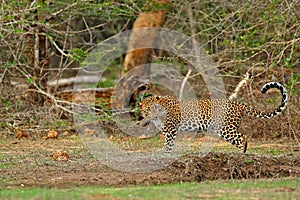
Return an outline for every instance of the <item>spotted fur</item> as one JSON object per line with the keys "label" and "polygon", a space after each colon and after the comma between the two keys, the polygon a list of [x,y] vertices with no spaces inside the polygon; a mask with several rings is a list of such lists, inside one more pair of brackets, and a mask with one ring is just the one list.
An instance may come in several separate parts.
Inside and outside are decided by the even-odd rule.
{"label": "spotted fur", "polygon": [[245,114],[259,118],[271,118],[276,116],[284,110],[287,104],[288,96],[286,89],[279,83],[275,82],[271,82],[264,85],[261,91],[262,93],[266,93],[269,89],[274,88],[280,90],[282,97],[282,101],[279,107],[272,112],[266,112],[258,111],[251,107],[242,103],[225,99],[212,99],[188,101],[178,101],[175,97],[169,96],[165,96],[147,97],[140,102],[140,108],[145,118],[140,124],[144,126],[152,122],[161,130],[163,131],[165,143],[165,153],[171,153],[175,142],[176,136],[178,130],[187,131],[205,131],[212,130],[227,141],[236,146],[240,152],[246,152],[247,148],[247,142],[246,138],[242,133],[237,132],[243,117]]}

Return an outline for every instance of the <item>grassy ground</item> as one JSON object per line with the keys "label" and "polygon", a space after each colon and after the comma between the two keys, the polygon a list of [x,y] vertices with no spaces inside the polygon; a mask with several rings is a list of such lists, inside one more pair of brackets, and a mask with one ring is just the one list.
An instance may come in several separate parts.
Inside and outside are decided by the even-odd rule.
{"label": "grassy ground", "polygon": [[[46,140],[34,135],[30,137],[18,140],[12,137],[3,138],[0,142],[0,188],[5,189],[24,187],[51,188],[69,188],[89,185],[90,186],[116,186],[116,187],[132,185],[155,185],[159,184],[189,182],[213,180],[244,179],[271,178],[296,177],[300,177],[299,147],[297,143],[279,141],[271,143],[267,141],[249,141],[249,153],[245,154],[236,153],[236,148],[230,144],[222,140],[218,140],[208,155],[202,158],[197,155],[197,146],[201,146],[202,138],[196,138],[194,143],[190,142],[192,148],[190,153],[182,157],[175,162],[159,170],[135,174],[125,173],[111,169],[106,166],[100,161],[94,158],[84,147],[79,137],[75,135],[65,136],[61,136],[56,139],[50,139]],[[151,148],[155,148],[164,143],[160,138],[145,140],[136,140],[128,138],[120,140],[117,137],[114,141],[127,150],[135,149],[140,146],[148,146],[152,144]],[[65,161],[57,161],[53,159],[52,154],[63,149],[71,157]],[[129,163],[127,167],[135,166]]]}
{"label": "grassy ground", "polygon": [[143,186],[131,186],[118,188],[112,187],[80,187],[64,189],[50,188],[52,189],[40,188],[19,188],[3,190],[1,192],[1,199],[300,199],[300,178],[289,179],[291,178],[286,178],[284,179],[269,179],[257,180],[221,181],[207,181],[199,183],[190,183]]}

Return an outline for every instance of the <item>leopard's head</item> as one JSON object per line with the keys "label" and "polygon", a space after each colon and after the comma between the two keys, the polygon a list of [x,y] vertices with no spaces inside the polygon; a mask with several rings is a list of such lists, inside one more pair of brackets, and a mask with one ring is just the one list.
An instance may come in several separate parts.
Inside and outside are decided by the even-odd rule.
{"label": "leopard's head", "polygon": [[166,119],[166,115],[172,113],[177,110],[178,110],[179,106],[178,101],[175,97],[169,96],[151,96],[144,99],[139,103],[139,108],[140,106],[141,113],[144,118],[141,123],[144,126],[148,124],[152,121],[161,122],[165,120]]}
{"label": "leopard's head", "polygon": [[160,109],[160,106],[158,100],[162,97],[160,96],[150,96],[146,98],[145,98],[140,102],[139,103],[139,107],[142,112],[142,116],[145,117],[151,117],[149,118],[156,117],[152,115],[159,109]]}

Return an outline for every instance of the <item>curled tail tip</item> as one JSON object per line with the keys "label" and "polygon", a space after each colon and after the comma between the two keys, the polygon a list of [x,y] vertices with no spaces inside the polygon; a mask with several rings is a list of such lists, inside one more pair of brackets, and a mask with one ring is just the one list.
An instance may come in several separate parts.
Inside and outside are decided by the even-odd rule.
{"label": "curled tail tip", "polygon": [[288,99],[288,95],[286,90],[284,86],[281,84],[277,82],[268,82],[270,83],[266,83],[262,88],[261,91],[263,94],[267,92],[268,90],[272,88],[276,88],[276,89],[280,90],[282,96],[282,100],[281,104],[278,109],[274,111],[273,115],[275,116],[284,110],[286,106]]}
{"label": "curled tail tip", "polygon": [[280,93],[286,93],[286,91],[285,87],[281,84],[277,82],[268,82],[270,83],[266,83],[262,88],[261,91],[262,93],[266,93],[269,89],[274,88],[276,88],[282,92]]}
{"label": "curled tail tip", "polygon": [[283,99],[287,99],[288,97],[287,92],[284,86],[281,84],[277,82],[271,82],[267,83],[262,87],[261,91],[263,94],[267,92],[268,90],[272,88],[276,88],[276,89],[280,90],[281,93],[283,97]]}

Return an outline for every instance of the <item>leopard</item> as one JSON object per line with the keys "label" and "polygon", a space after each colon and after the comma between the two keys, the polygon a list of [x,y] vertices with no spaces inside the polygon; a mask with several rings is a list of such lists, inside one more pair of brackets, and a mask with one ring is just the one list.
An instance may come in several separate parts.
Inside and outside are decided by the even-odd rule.
{"label": "leopard", "polygon": [[246,136],[238,131],[238,129],[245,115],[263,119],[270,119],[280,114],[286,107],[288,100],[288,96],[286,88],[281,84],[277,82],[269,82],[264,85],[261,90],[262,95],[270,89],[275,88],[280,91],[282,98],[281,103],[276,110],[270,112],[264,111],[259,111],[251,106],[241,102],[227,99],[202,99],[183,101],[179,101],[175,96],[165,95],[166,96],[155,95],[146,97],[139,102],[139,108],[143,117],[140,123],[141,126],[146,126],[152,123],[160,130],[163,132],[164,144],[164,150],[166,154],[172,153],[173,146],[174,146],[177,133],[179,130],[188,132],[193,131],[200,131],[204,132],[211,131],[233,145],[237,147],[238,152],[242,153],[246,153],[248,145]]}

